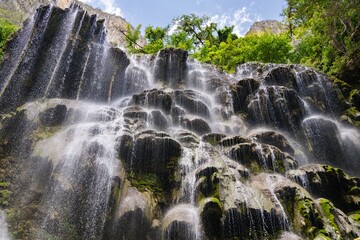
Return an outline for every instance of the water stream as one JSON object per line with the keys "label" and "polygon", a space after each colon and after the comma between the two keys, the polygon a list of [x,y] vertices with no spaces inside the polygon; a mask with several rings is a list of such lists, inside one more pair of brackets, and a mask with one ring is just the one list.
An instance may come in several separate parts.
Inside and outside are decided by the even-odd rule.
{"label": "water stream", "polygon": [[[189,59],[185,51],[173,49],[164,50],[153,56],[131,55],[107,43],[105,25],[76,5],[66,10],[44,6],[27,23],[14,41],[12,53],[17,55],[3,62],[0,69],[1,80],[0,105],[2,111],[25,110],[27,122],[32,122],[34,142],[29,148],[29,180],[21,204],[32,203],[38,207],[34,216],[24,216],[24,221],[35,222],[31,234],[45,240],[44,231],[48,236],[64,237],[75,236],[79,239],[133,239],[137,238],[160,239],[210,239],[208,234],[213,234],[217,239],[251,237],[266,239],[283,232],[285,236],[293,236],[291,222],[276,192],[277,185],[285,181],[287,171],[308,163],[325,163],[343,167],[355,174],[360,172],[360,166],[357,162],[360,152],[359,129],[345,126],[335,119],[339,107],[332,96],[337,92],[320,73],[306,67],[271,64],[248,63],[239,66],[235,74],[224,73],[211,66]],[[0,213],[0,238],[8,240],[4,212]],[[131,224],[142,229],[127,229]],[[284,75],[293,77],[284,80],[279,77]],[[55,23],[59,25],[56,31],[52,28]],[[303,185],[309,184],[303,178]]]}

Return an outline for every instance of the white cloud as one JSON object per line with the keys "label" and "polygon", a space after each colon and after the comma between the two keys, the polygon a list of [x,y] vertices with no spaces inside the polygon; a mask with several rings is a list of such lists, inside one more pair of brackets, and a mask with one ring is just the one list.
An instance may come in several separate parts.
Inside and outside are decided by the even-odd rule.
{"label": "white cloud", "polygon": [[105,7],[104,10],[106,12],[120,16],[123,16],[123,14],[120,8],[115,6],[114,0],[100,0],[99,2]]}
{"label": "white cloud", "polygon": [[124,17],[124,15],[121,9],[115,5],[115,0],[101,0],[97,1],[93,0],[81,0],[81,1],[94,7],[102,9],[102,10],[111,14],[115,14],[115,15]]}
{"label": "white cloud", "polygon": [[261,19],[260,15],[252,14],[247,7],[243,7],[233,11],[226,11],[228,12],[221,14],[223,15],[216,15],[212,16],[210,20],[217,23],[218,24],[218,28],[222,28],[226,26],[234,26],[234,33],[238,35],[239,36],[244,36],[247,30],[252,23]]}

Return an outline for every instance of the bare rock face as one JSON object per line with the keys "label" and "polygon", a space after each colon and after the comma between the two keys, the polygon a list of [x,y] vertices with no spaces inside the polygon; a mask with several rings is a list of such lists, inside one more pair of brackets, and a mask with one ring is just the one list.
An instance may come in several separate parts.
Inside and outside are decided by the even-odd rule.
{"label": "bare rock face", "polygon": [[262,21],[256,22],[252,25],[250,29],[246,34],[246,36],[256,35],[260,35],[265,33],[268,34],[272,33],[273,34],[280,34],[285,32],[286,30],[286,26],[279,22],[275,20],[264,20],[266,21]]}
{"label": "bare rock face", "polygon": [[[126,27],[128,23],[125,19],[120,16],[104,12],[98,9],[95,9],[88,5],[76,0],[39,0],[35,1],[19,0],[2,0],[0,3],[0,8],[6,9],[11,14],[0,13],[0,17],[5,17],[11,20],[18,25],[22,25],[22,23],[27,18],[32,15],[39,6],[42,5],[52,4],[59,7],[63,9],[67,8],[74,2],[79,5],[83,8],[91,15],[98,15],[98,19],[104,19],[106,23],[105,23],[108,33],[108,41],[117,46],[125,46],[126,42],[126,37],[121,31],[126,32]],[[145,40],[140,36],[138,44],[142,46],[145,44]],[[134,29],[131,27],[132,31]]]}

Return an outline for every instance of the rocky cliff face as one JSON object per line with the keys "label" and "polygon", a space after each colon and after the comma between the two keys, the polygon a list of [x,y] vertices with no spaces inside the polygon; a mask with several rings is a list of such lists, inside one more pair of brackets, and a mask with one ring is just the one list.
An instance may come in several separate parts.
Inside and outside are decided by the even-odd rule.
{"label": "rocky cliff face", "polygon": [[268,34],[272,33],[273,34],[277,34],[284,33],[286,30],[286,26],[279,22],[275,20],[266,20],[264,21],[259,21],[254,23],[246,34],[246,36],[253,35],[260,35],[265,33]]}
{"label": "rocky cliff face", "polygon": [[[36,9],[41,5],[45,5],[52,4],[59,7],[63,9],[70,7],[74,3],[80,6],[91,15],[97,15],[97,19],[104,19],[107,31],[107,38],[109,42],[116,46],[120,46],[124,47],[126,44],[126,38],[121,31],[126,32],[126,27],[129,23],[122,17],[107,13],[102,11],[98,9],[95,9],[88,5],[76,0],[37,0],[33,1],[27,0],[2,0],[0,3],[0,8],[6,11],[0,11],[0,17],[4,17],[13,21],[17,25],[21,26],[23,22],[29,17],[33,15]],[[145,44],[145,40],[140,36],[139,42],[138,43],[143,46]]]}
{"label": "rocky cliff face", "polygon": [[[107,43],[104,23],[74,5],[66,10],[50,6],[41,7],[8,45],[8,52],[0,68],[0,104],[1,114],[0,137],[0,205],[7,215],[8,232],[15,239],[300,239],[353,239],[360,236],[360,184],[359,173],[360,135],[358,129],[343,125],[336,120],[343,107],[338,90],[322,73],[300,66],[250,63],[239,66],[235,74],[225,74],[210,66],[188,59],[187,52],[175,49],[166,49],[153,56],[129,55]],[[0,219],[0,229],[4,229],[4,221]]]}

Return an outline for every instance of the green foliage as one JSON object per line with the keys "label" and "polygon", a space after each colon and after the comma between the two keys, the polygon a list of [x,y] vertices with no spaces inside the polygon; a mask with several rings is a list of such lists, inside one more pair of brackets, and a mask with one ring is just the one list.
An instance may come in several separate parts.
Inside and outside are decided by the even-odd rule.
{"label": "green foliage", "polygon": [[164,39],[166,35],[167,29],[158,27],[154,28],[151,26],[150,26],[146,28],[145,33],[145,38],[147,39],[148,43],[148,45],[144,46],[143,51],[146,53],[150,54],[155,53],[164,48]]}
{"label": "green foliage", "polygon": [[128,177],[129,181],[130,181],[132,186],[138,189],[140,192],[149,191],[155,195],[153,196],[159,196],[162,194],[163,190],[157,176],[154,174],[143,174],[135,173],[131,173]]}
{"label": "green foliage", "polygon": [[182,16],[173,20],[173,25],[163,28],[148,26],[145,31],[145,37],[147,41],[147,45],[141,49],[135,47],[134,44],[138,39],[139,35],[139,26],[135,32],[130,31],[129,25],[127,31],[130,35],[128,37],[128,48],[130,52],[140,52],[153,54],[164,48],[174,47],[189,51],[193,57],[203,62],[213,64],[222,69],[228,72],[234,72],[237,65],[251,61],[279,63],[285,63],[289,62],[292,48],[290,42],[290,38],[285,35],[266,34],[259,36],[250,36],[239,38],[233,32],[234,26],[226,26],[219,30],[216,23],[212,23],[207,16],[200,17],[193,14]]}
{"label": "green foliage", "polygon": [[0,18],[0,61],[2,60],[4,52],[3,52],[7,41],[11,38],[12,34],[18,30],[18,27],[7,20],[2,18]]}
{"label": "green foliage", "polygon": [[206,16],[200,17],[193,13],[193,14],[188,15],[184,15],[173,20],[173,24],[177,25],[177,30],[186,33],[193,42],[195,46],[195,48],[199,47],[205,44],[205,41],[209,41],[210,43],[214,43],[215,38],[213,34],[216,30],[217,28],[217,24],[212,22],[210,22],[210,18]]}
{"label": "green foliage", "polygon": [[228,72],[234,72],[237,65],[251,61],[256,61],[268,63],[287,63],[290,56],[292,47],[291,47],[289,38],[285,35],[266,34],[259,36],[256,35],[239,38],[233,40],[233,35],[229,34],[226,42],[222,42],[218,45],[212,45],[208,40],[205,44],[204,47],[194,54],[193,56],[203,62],[212,63]]}
{"label": "green foliage", "polygon": [[133,30],[131,28],[130,24],[127,24],[126,29],[126,46],[129,52],[131,53],[135,53],[139,52],[140,47],[137,44],[138,41],[140,36],[140,32],[141,24],[137,26],[137,28]]}
{"label": "green foliage", "polygon": [[290,34],[294,39],[296,47],[295,55],[292,61],[296,63],[301,63],[313,66],[325,72],[345,80],[351,81],[356,80],[359,70],[358,62],[360,58],[360,39],[358,19],[360,18],[360,14],[358,1],[350,0],[339,1],[335,0],[319,0],[315,1],[305,0],[299,1],[291,0],[287,0],[288,5],[284,10],[284,14],[289,27]]}
{"label": "green foliage", "polygon": [[188,35],[185,31],[181,31],[181,30],[170,35],[167,40],[168,42],[169,47],[172,47],[181,49],[189,51],[193,51],[194,50],[193,41],[192,39],[188,37]]}

